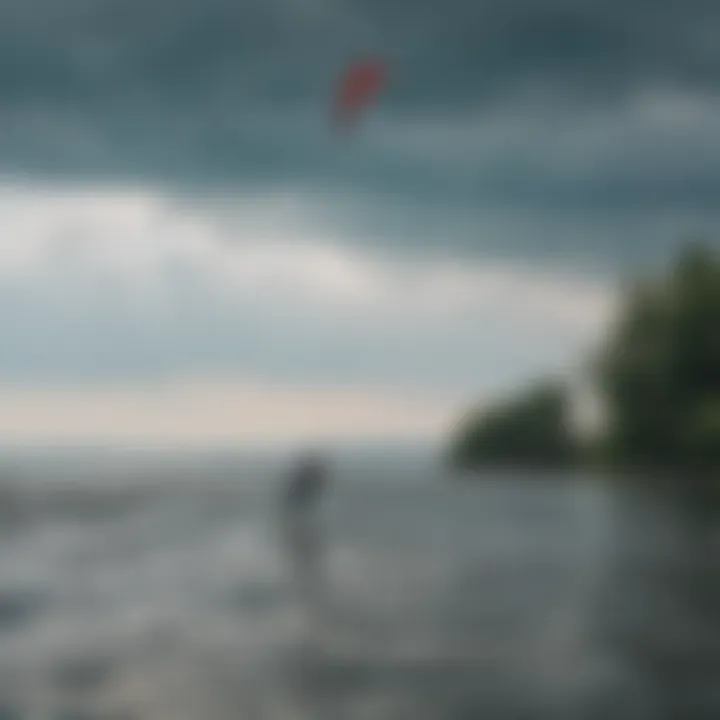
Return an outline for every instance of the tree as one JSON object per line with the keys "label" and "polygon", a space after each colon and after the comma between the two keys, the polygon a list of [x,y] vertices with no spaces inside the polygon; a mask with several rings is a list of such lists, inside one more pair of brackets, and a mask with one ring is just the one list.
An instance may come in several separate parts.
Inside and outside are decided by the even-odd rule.
{"label": "tree", "polygon": [[574,457],[574,444],[569,429],[569,404],[565,388],[557,383],[543,382],[530,389],[494,406],[487,410],[469,413],[460,424],[455,436],[452,440],[449,454],[451,463],[457,467],[466,468],[482,465],[523,466],[566,466]]}
{"label": "tree", "polygon": [[639,285],[629,293],[618,321],[608,338],[597,368],[597,378],[606,402],[609,421],[606,442],[610,456],[620,464],[642,469],[663,470],[697,479],[720,476],[720,258],[717,251],[694,243],[682,253],[675,266],[666,276]]}

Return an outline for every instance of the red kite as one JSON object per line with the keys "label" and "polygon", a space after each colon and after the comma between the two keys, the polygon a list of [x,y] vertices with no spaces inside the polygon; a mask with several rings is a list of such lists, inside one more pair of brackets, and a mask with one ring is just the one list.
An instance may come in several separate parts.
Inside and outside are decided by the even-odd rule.
{"label": "red kite", "polygon": [[340,80],[335,97],[333,116],[335,127],[339,129],[347,129],[355,126],[359,120],[363,110],[374,101],[385,85],[387,74],[387,67],[382,61],[374,59],[367,59],[352,63],[346,70]]}

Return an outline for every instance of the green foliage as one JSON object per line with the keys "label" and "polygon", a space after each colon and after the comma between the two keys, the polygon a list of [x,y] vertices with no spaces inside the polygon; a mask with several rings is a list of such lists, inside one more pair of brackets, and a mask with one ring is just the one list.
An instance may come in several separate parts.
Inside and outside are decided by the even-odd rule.
{"label": "green foliage", "polygon": [[608,339],[598,367],[598,380],[606,400],[609,415],[608,450],[617,462],[627,465],[704,475],[720,475],[720,257],[710,249],[694,244],[685,251],[667,277],[639,286],[630,294],[616,326]]}
{"label": "green foliage", "polygon": [[465,468],[481,465],[530,466],[560,466],[568,464],[574,457],[573,443],[568,428],[568,405],[567,394],[562,386],[552,383],[543,383],[522,394],[499,403],[488,410],[470,413],[460,424],[450,450],[450,461],[456,466]]}
{"label": "green foliage", "polygon": [[459,467],[486,465],[562,466],[577,460],[597,466],[617,466],[657,478],[667,477],[684,479],[686,487],[694,487],[698,498],[720,497],[720,253],[695,243],[687,247],[666,275],[637,283],[627,290],[624,305],[594,364],[593,376],[605,406],[606,428],[600,441],[579,442],[570,434],[567,392],[559,384],[545,383],[482,412],[471,413],[462,421],[450,447],[450,460]]}

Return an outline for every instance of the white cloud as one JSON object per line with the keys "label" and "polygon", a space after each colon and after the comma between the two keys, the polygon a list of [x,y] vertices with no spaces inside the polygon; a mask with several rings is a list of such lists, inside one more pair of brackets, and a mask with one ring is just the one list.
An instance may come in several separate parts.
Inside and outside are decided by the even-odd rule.
{"label": "white cloud", "polygon": [[184,207],[171,197],[143,190],[22,190],[7,188],[0,191],[0,208],[5,220],[5,235],[0,250],[0,278],[40,277],[46,282],[81,283],[91,277],[109,277],[155,293],[166,287],[178,269],[203,282],[228,301],[319,306],[326,312],[358,313],[374,320],[422,318],[467,313],[504,312],[577,328],[596,324],[608,312],[609,296],[605,286],[577,277],[557,275],[532,269],[458,261],[428,262],[381,258],[353,246],[354,237],[341,235],[304,213],[302,203],[286,197],[238,200],[231,216],[195,205]]}
{"label": "white cloud", "polygon": [[[307,432],[394,435],[436,432],[453,397],[481,392],[572,362],[602,327],[612,309],[612,292],[588,278],[534,268],[465,261],[408,259],[373,253],[347,228],[324,222],[317,199],[290,194],[239,198],[231,208],[178,198],[145,188],[50,188],[7,186],[0,189],[0,208],[6,224],[0,249],[0,321],[4,326],[5,350],[0,360],[0,437],[11,438],[109,439],[215,441]],[[172,390],[142,393],[137,383],[157,383],[176,377]],[[427,391],[445,398],[443,408],[411,399]],[[207,380],[201,391],[186,384],[196,376]],[[246,378],[268,378],[255,392]],[[126,383],[119,393],[109,389],[110,380]],[[336,390],[310,390],[332,384]]]}

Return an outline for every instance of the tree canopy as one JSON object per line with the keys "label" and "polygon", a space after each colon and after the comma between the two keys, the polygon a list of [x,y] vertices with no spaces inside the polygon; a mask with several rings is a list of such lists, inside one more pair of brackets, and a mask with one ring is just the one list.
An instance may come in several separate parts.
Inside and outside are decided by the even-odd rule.
{"label": "tree canopy", "polygon": [[574,454],[573,443],[569,430],[567,393],[560,384],[542,381],[524,393],[518,394],[487,409],[469,413],[461,422],[450,449],[450,461],[455,466],[465,468],[481,465],[522,466],[562,466],[570,462]]}
{"label": "tree canopy", "polygon": [[605,344],[598,363],[597,376],[608,414],[607,447],[612,458],[623,465],[689,473],[695,476],[720,475],[720,256],[712,249],[695,244],[687,248],[667,275],[638,285],[627,297],[623,311]]}
{"label": "tree canopy", "polygon": [[[613,327],[601,341],[601,350],[594,360],[592,379],[605,410],[605,427],[600,438],[601,456],[616,467],[657,477],[670,476],[720,490],[720,252],[699,244],[688,245],[669,270],[648,280],[638,280],[628,289]],[[484,410],[470,413],[462,420],[451,442],[450,459],[458,467],[485,465],[561,466],[577,459],[596,458],[595,446],[581,447],[570,428],[568,392],[560,384],[544,382]]]}

